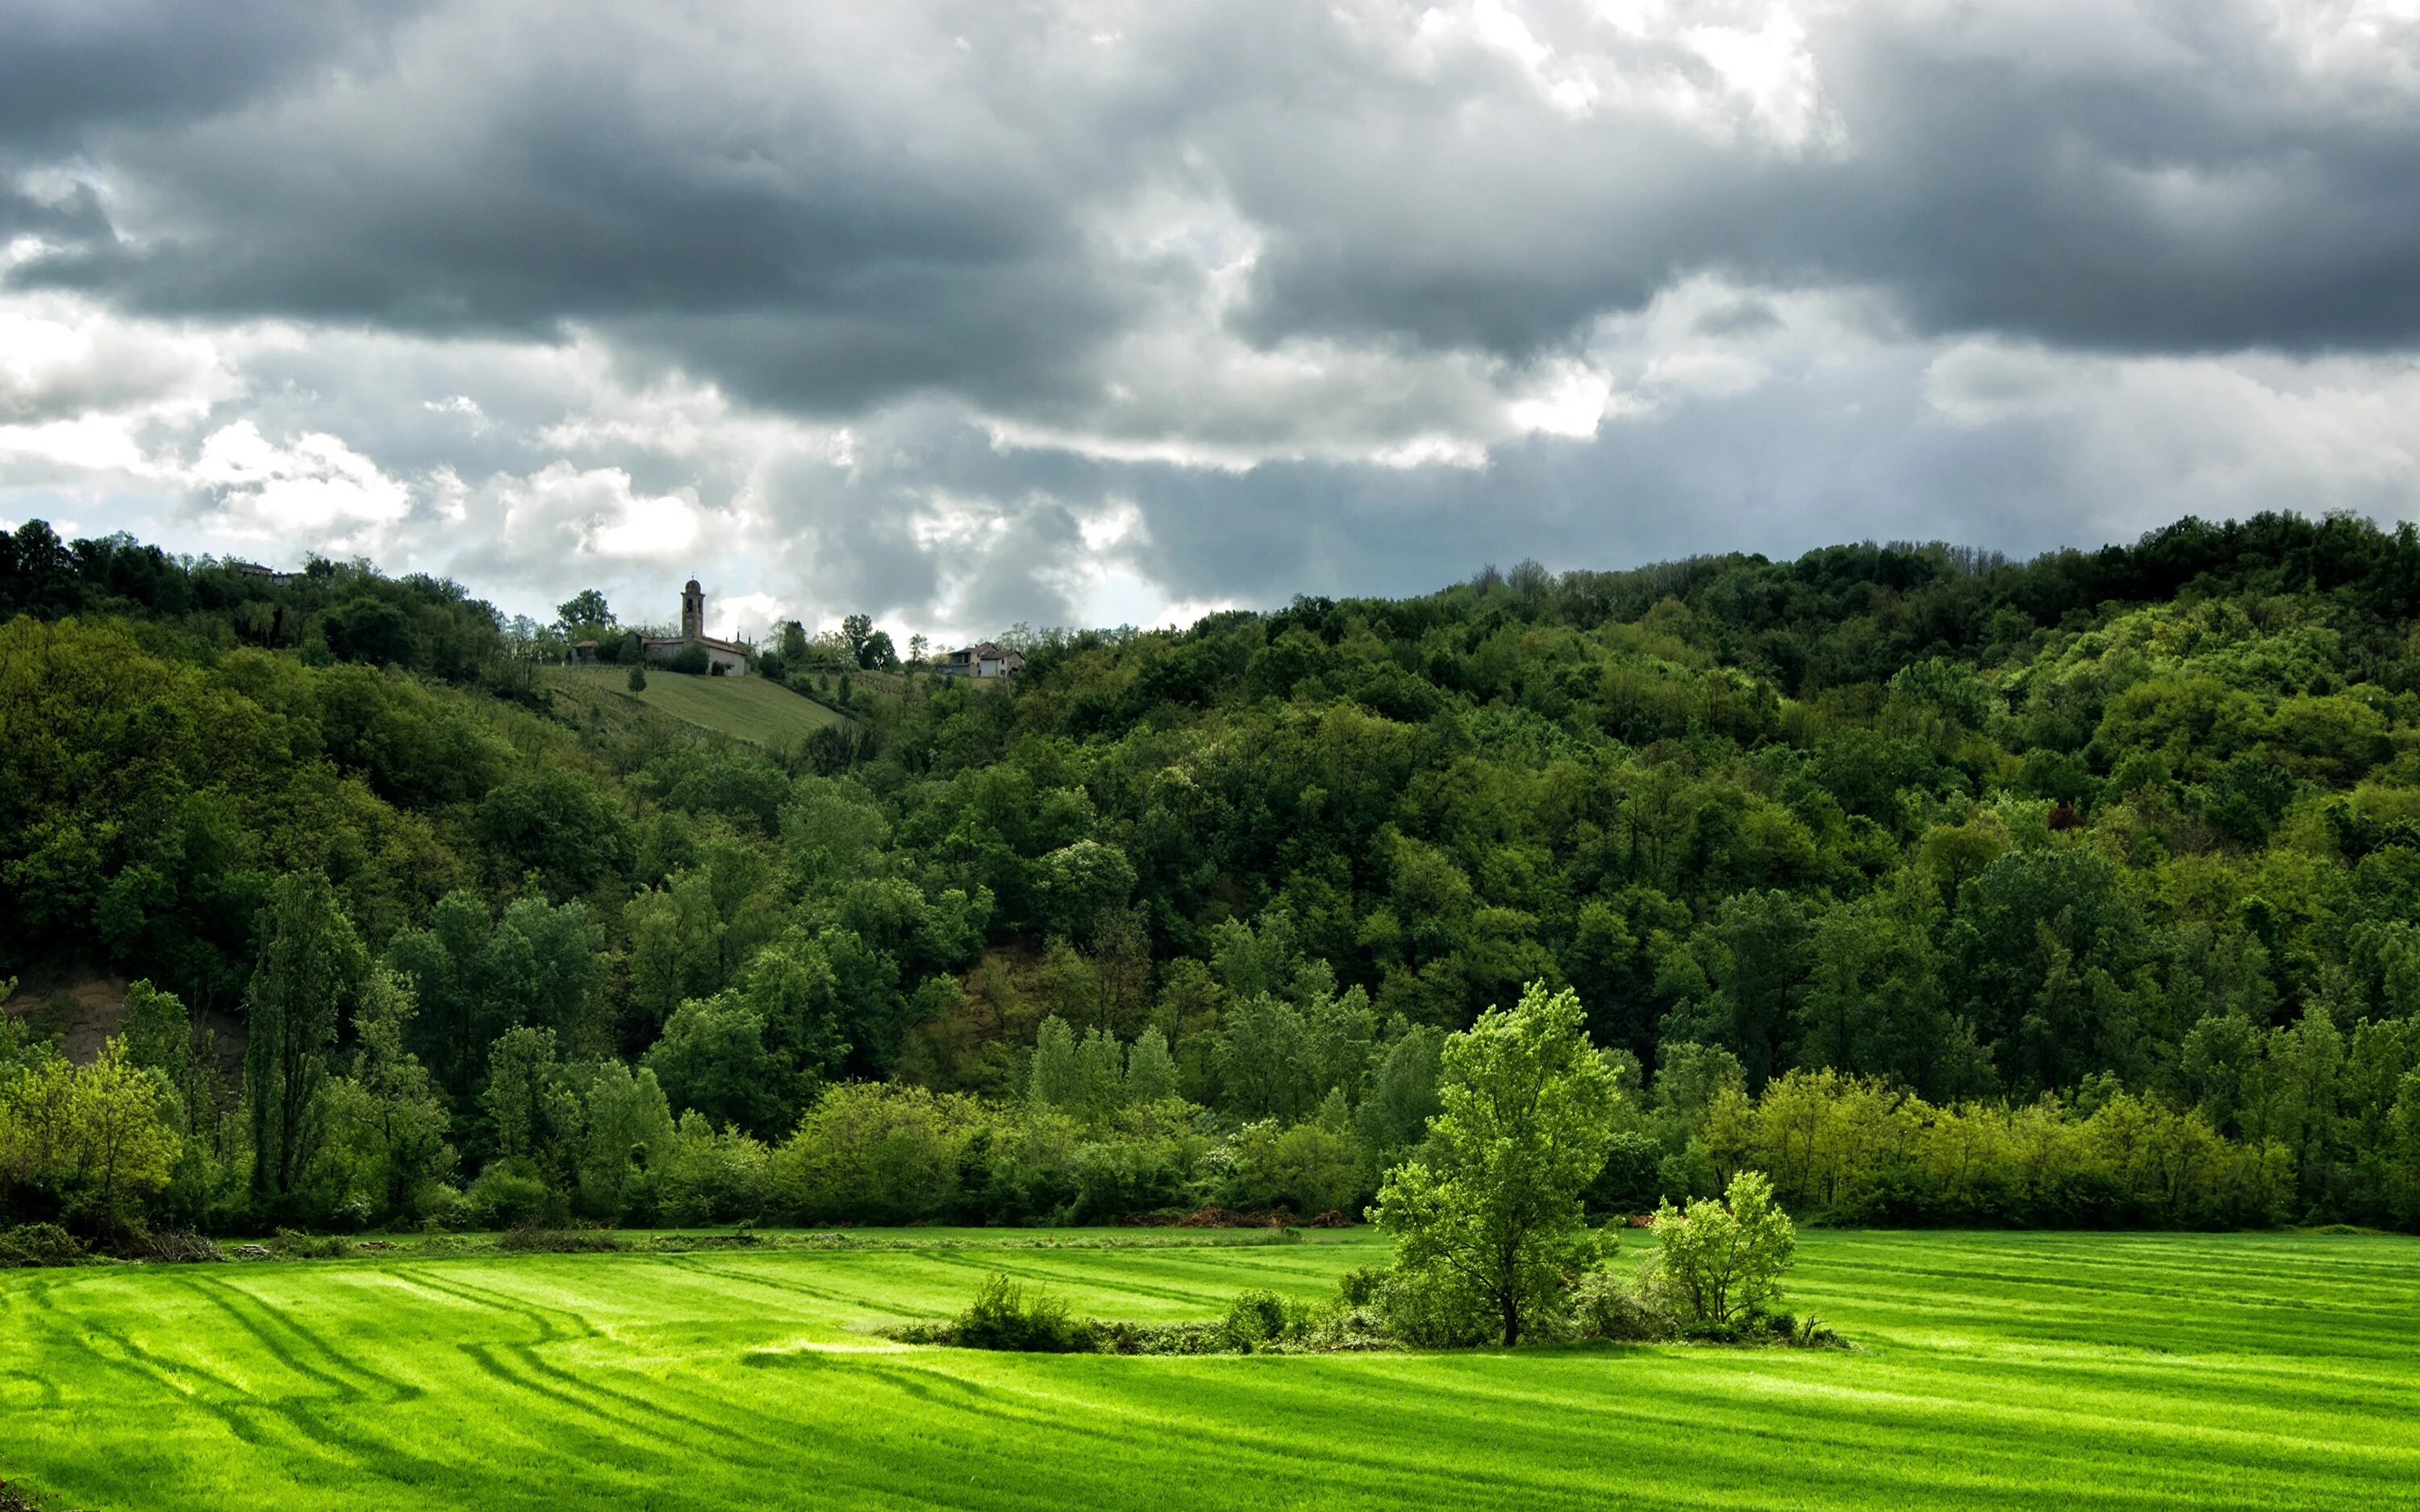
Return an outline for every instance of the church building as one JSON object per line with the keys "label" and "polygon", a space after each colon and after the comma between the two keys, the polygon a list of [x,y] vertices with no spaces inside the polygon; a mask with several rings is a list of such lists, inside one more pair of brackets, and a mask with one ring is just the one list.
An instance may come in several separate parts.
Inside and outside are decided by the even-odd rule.
{"label": "church building", "polygon": [[643,656],[650,662],[669,662],[693,645],[703,651],[710,670],[724,675],[746,675],[751,653],[742,645],[707,637],[704,632],[705,594],[699,582],[691,578],[682,591],[678,635],[666,637],[642,636]]}

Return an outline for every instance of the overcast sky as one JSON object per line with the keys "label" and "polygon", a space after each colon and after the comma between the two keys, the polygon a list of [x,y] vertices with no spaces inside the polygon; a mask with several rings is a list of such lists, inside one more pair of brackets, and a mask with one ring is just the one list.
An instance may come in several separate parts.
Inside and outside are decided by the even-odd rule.
{"label": "overcast sky", "polygon": [[630,618],[671,619],[681,579],[703,579],[718,631],[863,610],[945,641],[1027,623],[1154,624],[1311,593],[1425,592],[1491,561],[1606,567],[1733,547],[1779,556],[1843,538],[1941,537],[2021,551],[2127,537],[2180,515],[2349,508],[2385,521],[2420,512],[2420,0],[1876,0],[1819,4],[1575,0],[756,3],[747,0],[0,0],[0,517],[289,564],[315,550],[452,576],[507,609],[536,612],[596,584]]}

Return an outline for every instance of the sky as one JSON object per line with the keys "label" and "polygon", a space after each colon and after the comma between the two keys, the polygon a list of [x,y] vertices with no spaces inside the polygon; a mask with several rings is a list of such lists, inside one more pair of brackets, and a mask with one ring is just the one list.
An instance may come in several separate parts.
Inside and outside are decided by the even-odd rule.
{"label": "sky", "polygon": [[1606,568],[1730,548],[1783,557],[1843,539],[1945,539],[2020,553],[2127,538],[2181,516],[2348,509],[2383,522],[2420,516],[2420,0],[0,0],[0,518],[288,565],[317,552],[452,577],[508,611],[536,614],[594,585],[629,620],[672,620],[683,579],[703,580],[716,634],[858,612],[947,644],[1028,625],[1156,625],[1311,594],[1426,593],[1494,563]]}

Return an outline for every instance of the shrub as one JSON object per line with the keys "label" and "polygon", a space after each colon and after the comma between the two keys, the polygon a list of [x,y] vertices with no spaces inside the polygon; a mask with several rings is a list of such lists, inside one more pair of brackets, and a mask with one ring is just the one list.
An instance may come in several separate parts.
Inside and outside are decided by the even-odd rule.
{"label": "shrub", "polygon": [[1474,1288],[1459,1288],[1435,1274],[1410,1273],[1391,1269],[1381,1275],[1370,1306],[1380,1328],[1390,1337],[1417,1348],[1465,1348],[1485,1343],[1496,1336],[1495,1319]]}
{"label": "shrub", "polygon": [[1232,1299],[1220,1324],[1220,1332],[1233,1348],[1247,1350],[1280,1340],[1287,1332],[1288,1313],[1286,1300],[1271,1290],[1254,1288],[1241,1291]]}
{"label": "shrub", "polygon": [[765,1178],[776,1209],[809,1223],[840,1220],[897,1224],[936,1217],[958,1196],[960,1157],[979,1119],[979,1109],[964,1096],[938,1096],[922,1088],[866,1083],[832,1087],[802,1119],[796,1134],[771,1156]]}
{"label": "shrub", "polygon": [[1077,1194],[1074,1216],[1078,1222],[1096,1222],[1102,1219],[1153,1211],[1176,1206],[1184,1194],[1183,1177],[1164,1149],[1153,1144],[1123,1140],[1083,1146],[1078,1155],[1075,1173]]}
{"label": "shrub", "polygon": [[1795,1227],[1774,1201],[1771,1184],[1761,1172],[1747,1171],[1734,1177],[1722,1202],[1699,1198],[1683,1212],[1664,1202],[1656,1215],[1657,1252],[1651,1261],[1644,1288],[1687,1329],[1731,1330],[1755,1319],[1777,1297],[1776,1279],[1792,1261]]}
{"label": "shrub", "polygon": [[1066,1302],[1039,1288],[1029,1297],[1022,1284],[997,1271],[985,1276],[970,1306],[951,1324],[951,1341],[967,1348],[1067,1353],[1094,1348],[1092,1326],[1072,1318]]}
{"label": "shrub", "polygon": [[1237,1135],[1234,1166],[1228,1187],[1228,1201],[1243,1209],[1281,1209],[1304,1215],[1346,1208],[1361,1191],[1363,1164],[1360,1147],[1353,1135],[1306,1122],[1280,1130],[1271,1121],[1249,1125]]}
{"label": "shrub", "polygon": [[1365,1266],[1353,1267],[1339,1278],[1339,1293],[1341,1299],[1347,1307],[1361,1308],[1373,1305],[1388,1273],[1384,1267]]}
{"label": "shrub", "polygon": [[24,1268],[72,1265],[86,1257],[86,1246],[54,1224],[38,1223],[15,1227],[0,1234],[0,1268]]}
{"label": "shrub", "polygon": [[344,1258],[354,1250],[351,1242],[340,1236],[329,1235],[313,1235],[287,1228],[279,1228],[270,1247],[279,1255],[289,1258],[318,1259]]}
{"label": "shrub", "polygon": [[660,1216],[674,1225],[688,1226],[725,1222],[756,1215],[763,1206],[768,1155],[765,1145],[735,1128],[715,1132],[702,1116],[692,1110],[684,1114],[656,1176],[655,1196]]}
{"label": "shrub", "polygon": [[627,682],[628,690],[635,693],[644,691],[647,685],[646,675],[643,666],[633,664],[628,672]]}
{"label": "shrub", "polygon": [[1672,1339],[1679,1333],[1672,1317],[1657,1299],[1623,1283],[1609,1267],[1600,1266],[1586,1273],[1574,1288],[1570,1300],[1570,1330],[1576,1337],[1621,1342],[1648,1342]]}
{"label": "shrub", "polygon": [[559,1224],[567,1213],[567,1205],[540,1180],[503,1163],[489,1166],[464,1194],[460,1211],[462,1218],[472,1227],[506,1229],[542,1225],[551,1219]]}

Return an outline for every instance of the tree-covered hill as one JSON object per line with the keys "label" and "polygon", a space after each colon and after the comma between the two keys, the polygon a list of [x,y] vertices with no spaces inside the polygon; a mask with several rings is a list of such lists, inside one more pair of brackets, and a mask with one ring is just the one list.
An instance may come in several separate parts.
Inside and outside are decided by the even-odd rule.
{"label": "tree-covered hill", "polygon": [[[0,952],[23,966],[75,947],[196,1007],[279,1001],[306,961],[330,1011],[307,1049],[329,1080],[327,1149],[264,1186],[257,1105],[181,1201],[196,1217],[248,1201],[298,1211],[432,1212],[512,1180],[598,1217],[653,1202],[675,1150],[697,1210],[1030,1218],[1133,1211],[1204,1200],[1348,1206],[1421,1131],[1440,1038],[1537,979],[1575,987],[1629,1089],[1608,1203],[1711,1185],[1753,1151],[1793,1200],[1878,1214],[2229,1222],[2306,1215],[2420,1223],[2420,536],[2277,514],[2017,563],[1942,546],[1833,547],[1787,563],[1734,554],[1611,573],[1489,569],[1435,594],[1219,614],[1184,631],[1040,634],[1006,695],[910,672],[838,738],[768,751],[663,725],[606,723],[554,697],[498,616],[456,586],[321,563],[287,584],[119,541],[62,545],[33,524],[0,554]],[[1943,1196],[1948,1130],[2016,1170],[2029,1119],[2085,1134],[1989,1194]],[[924,1150],[924,1185],[893,1190],[828,1152],[876,1135]],[[360,1129],[380,1096],[427,1105],[432,1145],[409,1161]]]}

